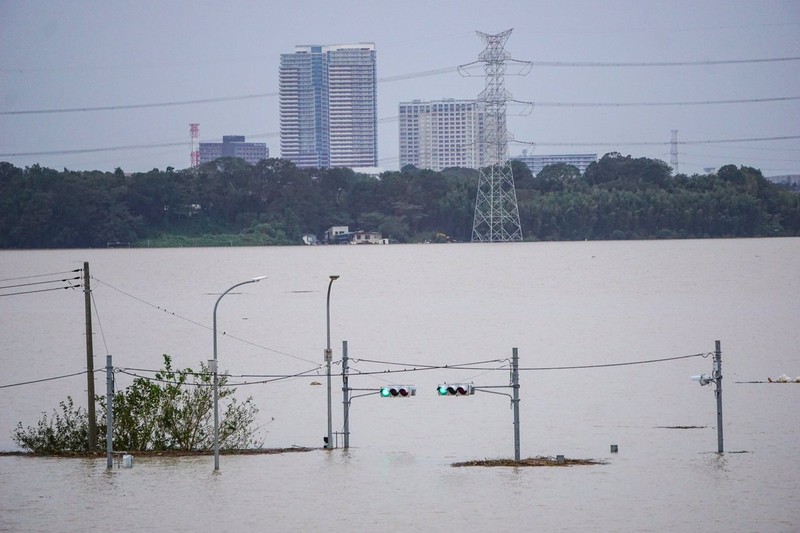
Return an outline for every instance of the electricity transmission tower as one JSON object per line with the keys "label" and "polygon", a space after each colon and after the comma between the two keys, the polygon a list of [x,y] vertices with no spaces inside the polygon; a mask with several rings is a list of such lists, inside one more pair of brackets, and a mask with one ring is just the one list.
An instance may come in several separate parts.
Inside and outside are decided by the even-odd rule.
{"label": "electricity transmission tower", "polygon": [[671,130],[671,139],[670,160],[670,164],[676,176],[679,172],[678,161],[678,130]]}
{"label": "electricity transmission tower", "polygon": [[466,75],[465,67],[480,63],[484,65],[485,88],[479,95],[478,100],[484,115],[484,124],[482,130],[480,151],[483,158],[483,165],[480,169],[471,240],[475,242],[501,242],[522,241],[523,237],[512,170],[508,160],[508,136],[506,126],[506,104],[511,98],[504,85],[507,60],[526,65],[527,69],[524,73],[530,70],[531,63],[510,59],[504,48],[506,42],[512,30],[510,29],[495,35],[491,35],[481,32],[476,32],[486,46],[479,56],[478,61],[463,65],[459,69],[462,75]]}

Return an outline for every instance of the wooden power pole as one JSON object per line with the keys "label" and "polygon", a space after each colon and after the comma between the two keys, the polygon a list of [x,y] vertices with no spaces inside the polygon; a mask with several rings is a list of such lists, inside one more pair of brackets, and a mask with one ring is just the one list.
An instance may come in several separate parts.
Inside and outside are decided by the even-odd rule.
{"label": "wooden power pole", "polygon": [[87,406],[88,420],[88,449],[93,451],[96,447],[97,441],[97,431],[95,413],[95,399],[94,376],[93,353],[92,325],[91,302],[90,274],[88,262],[84,262],[83,272],[84,276],[85,312],[86,336],[87,378],[87,384],[88,402]]}

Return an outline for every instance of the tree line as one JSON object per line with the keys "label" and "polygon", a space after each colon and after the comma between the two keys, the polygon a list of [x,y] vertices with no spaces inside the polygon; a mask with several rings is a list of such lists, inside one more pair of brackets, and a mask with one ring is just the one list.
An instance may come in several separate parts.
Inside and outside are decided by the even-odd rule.
{"label": "tree line", "polygon": [[[110,243],[125,243],[133,246],[208,245],[222,244],[267,245],[300,244],[305,233],[321,236],[329,226],[346,225],[353,229],[376,231],[398,242],[470,240],[478,172],[457,167],[437,172],[410,166],[373,177],[346,168],[300,169],[287,160],[271,158],[252,166],[236,158],[225,158],[194,168],[127,174],[118,167],[114,172],[55,170],[35,165],[23,169],[0,161],[0,249],[105,247]],[[520,162],[512,161],[524,240],[577,240],[789,236],[800,235],[800,196],[768,181],[756,168],[727,165],[708,175],[674,175],[664,161],[609,152],[582,173],[574,166],[563,164],[550,165],[535,176]]]}

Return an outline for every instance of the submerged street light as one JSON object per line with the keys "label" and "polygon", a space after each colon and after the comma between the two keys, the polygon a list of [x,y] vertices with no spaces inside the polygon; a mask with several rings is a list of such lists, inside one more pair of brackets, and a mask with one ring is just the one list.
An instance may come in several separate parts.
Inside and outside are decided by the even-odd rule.
{"label": "submerged street light", "polygon": [[327,339],[326,348],[324,353],[324,357],[326,364],[327,388],[327,434],[325,448],[329,449],[333,448],[332,431],[332,409],[331,386],[331,364],[332,356],[330,332],[330,300],[331,288],[334,281],[339,279],[340,275],[330,275],[329,278],[330,279],[327,291],[326,310]]}
{"label": "submerged street light", "polygon": [[216,301],[213,310],[213,360],[209,362],[210,369],[213,373],[213,393],[214,415],[214,455],[215,463],[214,470],[219,471],[219,436],[218,381],[217,348],[217,308],[221,299],[233,289],[242,285],[259,282],[267,277],[265,276],[259,276],[246,281],[235,284],[223,292]]}

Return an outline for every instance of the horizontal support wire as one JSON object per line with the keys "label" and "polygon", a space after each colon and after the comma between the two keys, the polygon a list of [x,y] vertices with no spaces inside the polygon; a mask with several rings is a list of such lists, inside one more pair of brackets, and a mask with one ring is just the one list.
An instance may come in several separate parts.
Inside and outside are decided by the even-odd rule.
{"label": "horizontal support wire", "polygon": [[[501,371],[508,371],[507,367],[492,368],[480,367],[471,365],[495,363],[508,361],[504,359],[499,359],[482,361],[457,365],[422,365],[418,368],[407,363],[360,359],[356,361],[392,365],[413,366],[398,370],[388,370],[350,373],[349,376],[387,374],[434,370],[479,370],[484,372]],[[667,362],[698,357],[708,358],[713,352],[702,352],[687,355],[663,358],[603,364],[543,367],[520,367],[517,371],[542,371],[573,370],[629,366]],[[305,377],[314,372],[318,372],[323,366],[320,365],[306,371],[290,374],[258,374],[224,375],[228,377],[245,378],[270,378],[258,381],[233,383],[223,385],[228,387],[270,383],[283,380]],[[114,367],[114,371],[134,377],[163,383],[180,384],[199,386],[211,386],[211,384],[202,384],[165,380],[142,375],[138,373],[152,373],[165,372],[162,370]],[[69,374],[10,384],[0,385],[0,389],[49,381],[77,376],[86,374],[86,370]],[[210,372],[194,372],[172,371],[179,374],[197,376],[210,375]],[[93,372],[105,372],[105,369],[97,369]],[[372,389],[349,389],[353,390],[374,390]],[[490,386],[483,386],[480,388],[490,388]]]}

